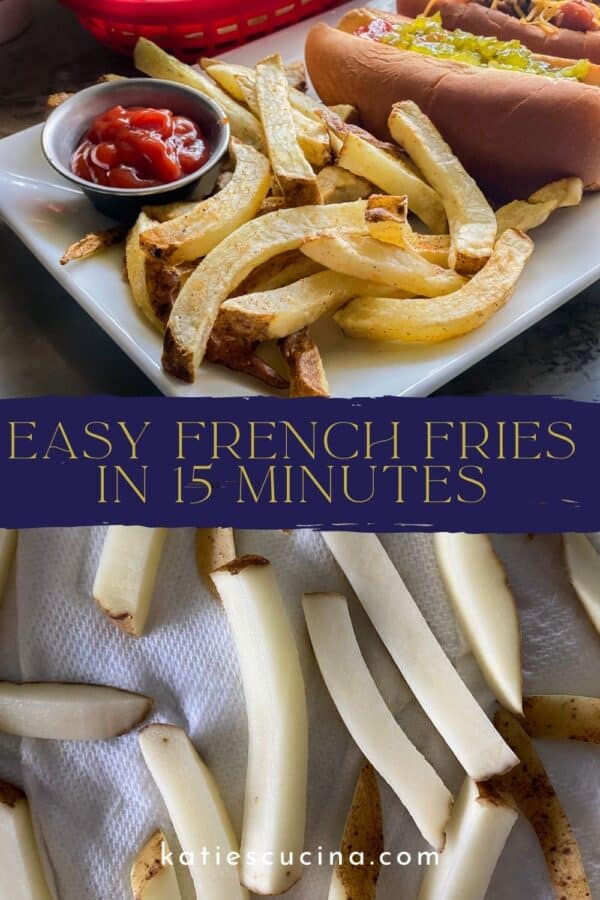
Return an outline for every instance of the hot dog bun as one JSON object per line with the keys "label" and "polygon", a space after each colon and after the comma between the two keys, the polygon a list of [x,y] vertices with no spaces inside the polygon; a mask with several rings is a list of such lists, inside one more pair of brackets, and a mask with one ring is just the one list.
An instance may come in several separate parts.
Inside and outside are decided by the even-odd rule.
{"label": "hot dog bun", "polygon": [[389,140],[387,121],[393,103],[409,99],[415,101],[431,119],[466,168],[482,188],[498,198],[524,197],[550,181],[569,176],[579,176],[587,189],[600,189],[600,87],[569,80],[477,67],[426,56],[354,36],[355,29],[375,17],[403,21],[401,17],[366,9],[347,14],[339,25],[353,33],[319,23],[310,30],[305,49],[307,69],[317,93],[326,104],[351,103],[359,110],[363,125],[376,136]]}
{"label": "hot dog bun", "polygon": [[[534,52],[573,59],[587,59],[596,64],[600,64],[600,31],[592,31],[584,32],[563,28],[548,32],[535,24],[524,23],[520,19],[497,10],[489,9],[477,3],[466,0],[436,0],[435,5],[429,8],[430,13],[440,11],[444,28],[451,30],[459,28],[477,35],[490,36],[506,41],[517,39]],[[427,5],[427,0],[397,0],[398,13],[411,17],[415,17],[423,12]]]}

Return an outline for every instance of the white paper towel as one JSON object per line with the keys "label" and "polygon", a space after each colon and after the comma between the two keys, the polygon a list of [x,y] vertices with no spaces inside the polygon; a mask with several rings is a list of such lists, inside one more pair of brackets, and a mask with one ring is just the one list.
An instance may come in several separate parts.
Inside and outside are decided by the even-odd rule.
{"label": "white paper towel", "polygon": [[[91,588],[104,534],[102,527],[22,531],[19,544],[16,585],[12,585],[0,618],[1,677],[107,683],[144,692],[156,699],[155,718],[185,727],[215,775],[238,832],[241,823],[246,753],[246,723],[241,684],[234,649],[222,610],[200,583],[195,569],[193,530],[173,530],[167,541],[145,637],[136,640],[119,632],[91,601]],[[135,733],[104,744],[57,743],[0,737],[0,776],[24,784],[55,871],[60,900],[120,900],[129,897],[128,871],[135,852],[158,825],[175,844],[165,810],[139,752]],[[408,733],[455,791],[462,778],[458,765],[415,704],[318,533],[237,532],[238,553],[262,553],[272,561],[297,634],[309,701],[310,753],[307,848],[337,849],[361,760],[324,687],[311,653],[299,599],[304,590],[340,590],[348,595],[361,646],[382,692]],[[561,567],[558,539],[551,537],[504,536],[495,540],[518,598],[523,634],[525,690],[600,694],[600,643],[573,595]],[[546,741],[538,746],[580,840],[594,898],[600,900],[600,748]],[[492,700],[458,632],[436,569],[431,538],[423,535],[386,535],[381,538],[435,632],[482,703],[489,707]],[[552,900],[540,851],[527,822],[518,821],[495,874],[489,900]],[[424,849],[423,842],[398,800],[383,784],[386,847],[394,852]],[[415,866],[384,868],[380,880],[379,900],[415,899],[422,872]],[[330,873],[326,868],[311,867],[287,896],[292,900],[326,899]],[[181,879],[185,900],[194,896],[186,871]]]}

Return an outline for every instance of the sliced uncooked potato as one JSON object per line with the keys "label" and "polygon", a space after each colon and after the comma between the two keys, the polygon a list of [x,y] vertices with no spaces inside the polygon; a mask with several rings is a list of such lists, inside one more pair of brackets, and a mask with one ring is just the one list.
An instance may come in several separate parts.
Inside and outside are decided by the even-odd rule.
{"label": "sliced uncooked potato", "polygon": [[575,835],[548,776],[531,740],[515,717],[509,711],[499,710],[494,721],[500,732],[518,756],[521,762],[514,770],[494,779],[494,785],[499,789],[512,795],[519,809],[529,820],[539,840],[557,900],[590,900],[592,895],[585,873],[580,852]]}
{"label": "sliced uncooked potato", "polygon": [[111,686],[51,682],[18,684],[4,681],[0,683],[0,731],[25,737],[56,740],[78,740],[82,741],[107,740],[128,732],[146,718],[152,707],[152,700],[140,694],[128,692]]}
{"label": "sliced uncooked potato", "polygon": [[452,803],[452,796],[430,764],[411,742],[397,723],[379,691],[368,669],[357,642],[345,597],[334,593],[304,594],[303,605],[309,634],[318,664],[329,692],[343,721],[355,742],[368,760],[395,792],[415,822],[424,838],[438,850],[444,846],[444,833]]}
{"label": "sliced uncooked potato", "polygon": [[576,533],[565,533],[563,537],[564,556],[568,574],[574,589],[597,631],[600,633],[600,556],[589,539],[584,534]]}
{"label": "sliced uncooked potato", "polygon": [[509,770],[518,763],[518,759],[498,733],[461,678],[444,652],[376,535],[341,531],[322,533],[325,540],[411,690],[422,707],[470,777],[480,781]]}
{"label": "sliced uncooked potato", "polygon": [[[258,894],[279,894],[290,888],[302,875],[300,855],[304,846],[306,810],[308,752],[308,729],[304,682],[295,641],[271,565],[263,557],[248,556],[237,559],[213,573],[212,577],[227,616],[236,646],[243,682],[248,720],[249,747],[242,838],[241,880],[246,887]],[[284,866],[281,857],[287,858],[293,853],[293,864]]]}
{"label": "sliced uncooked potato", "polygon": [[530,737],[573,740],[600,744],[600,699],[591,697],[566,695],[534,695],[525,697],[523,706],[524,718],[523,726]]}
{"label": "sliced uncooked potato", "polygon": [[53,900],[44,872],[34,831],[28,802],[24,793],[11,785],[0,781],[0,867],[2,888],[0,892],[8,900]]}
{"label": "sliced uncooked potato", "polygon": [[16,552],[18,537],[18,531],[10,529],[0,529],[0,601],[2,600],[10,572]]}
{"label": "sliced uncooked potato", "polygon": [[214,596],[218,595],[211,577],[211,573],[218,568],[234,559],[236,555],[233,532],[232,528],[214,527],[216,528],[198,528],[196,535],[196,558],[199,574],[206,586]]}
{"label": "sliced uncooked potato", "polygon": [[167,532],[166,528],[149,528],[138,526],[123,526],[113,525],[108,528],[93,587],[93,597],[110,619],[126,632],[137,637],[142,634],[149,611],[157,573]]}
{"label": "sliced uncooked potato", "polygon": [[[327,900],[376,900],[377,881],[379,877],[381,855],[383,851],[383,821],[380,795],[376,775],[371,765],[367,763],[362,768],[358,778],[350,810],[346,821],[340,849],[343,862],[335,867]],[[351,862],[350,855],[355,851],[363,854],[364,863],[360,865]]]}
{"label": "sliced uncooked potato", "polygon": [[[171,725],[155,724],[147,727],[140,734],[140,745],[145,761],[165,803],[182,849],[190,861],[189,870],[194,883],[197,900],[249,900],[248,892],[240,885],[238,867],[227,863],[219,865],[216,860],[216,849],[220,849],[222,860],[226,860],[228,853],[238,853],[237,840],[217,785],[213,777],[183,730]],[[204,863],[203,854],[205,847],[208,852]]]}
{"label": "sliced uncooked potato", "polygon": [[130,879],[133,896],[133,900],[181,900],[181,896],[174,867],[168,860],[169,846],[163,833],[158,829],[142,848],[134,861],[130,875]]}
{"label": "sliced uncooked potato", "polygon": [[518,714],[522,713],[522,682],[519,623],[515,600],[507,580],[505,569],[495,552],[489,536],[485,534],[439,533],[434,535],[434,544],[439,568],[447,589],[460,627],[493,693],[503,706]]}
{"label": "sliced uncooked potato", "polygon": [[478,784],[467,777],[456,800],[446,832],[446,845],[436,864],[428,866],[417,900],[485,900],[488,887],[498,860],[518,815],[514,804],[508,795],[501,795],[488,786]]}

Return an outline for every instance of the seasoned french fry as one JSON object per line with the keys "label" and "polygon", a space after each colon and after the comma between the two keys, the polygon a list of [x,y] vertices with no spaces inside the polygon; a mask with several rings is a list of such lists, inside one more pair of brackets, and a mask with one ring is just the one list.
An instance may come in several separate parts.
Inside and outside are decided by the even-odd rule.
{"label": "seasoned french fry", "polygon": [[204,256],[233,231],[256,215],[270,188],[271,172],[268,159],[252,147],[234,140],[231,144],[231,152],[237,161],[233,175],[225,188],[212,196],[195,204],[191,210],[176,218],[142,231],[140,238],[141,245],[145,252],[154,257],[167,260],[172,263],[194,260]]}
{"label": "seasoned french fry", "polygon": [[162,333],[164,329],[164,322],[155,309],[147,284],[147,258],[140,245],[140,238],[144,231],[153,227],[154,221],[147,216],[145,212],[141,212],[127,238],[125,254],[125,261],[127,277],[134,301],[140,310],[157,331]]}
{"label": "seasoned french fry", "polygon": [[252,113],[234,100],[212,80],[164,51],[146,38],[140,37],[135,45],[134,62],[136,68],[148,75],[190,86],[215,101],[223,110],[229,122],[232,135],[260,150],[264,150],[264,137],[260,123]]}
{"label": "seasoned french fry", "polygon": [[[383,820],[380,794],[375,771],[369,763],[365,763],[359,774],[350,810],[346,821],[340,849],[342,856],[342,863],[335,866],[329,893],[328,900],[376,900],[377,881],[379,877],[383,850]],[[362,853],[364,862],[359,865],[350,860],[353,853]]]}
{"label": "seasoned french fry", "polygon": [[505,710],[498,710],[494,720],[497,729],[520,759],[520,764],[506,774],[494,777],[493,784],[513,797],[519,809],[529,820],[539,840],[557,900],[567,897],[571,900],[591,900],[591,893],[575,835],[542,763],[529,737],[514,716]]}
{"label": "seasoned french fry", "polygon": [[128,229],[123,225],[118,225],[109,228],[91,232],[69,246],[60,258],[60,264],[65,265],[72,261],[86,259],[94,255],[103,250],[122,242],[126,237]]}
{"label": "seasoned french fry", "polygon": [[290,397],[301,397],[316,396],[325,397],[329,396],[329,388],[322,360],[317,346],[307,328],[303,328],[284,338],[280,343],[282,354],[290,369]]}
{"label": "seasoned french fry", "polygon": [[301,253],[297,248],[277,255],[256,267],[238,286],[232,295],[234,297],[275,290],[307,277],[323,269],[319,265]]}
{"label": "seasoned french fry", "polygon": [[200,576],[205,585],[214,596],[218,596],[214,583],[210,576],[213,571],[230,562],[236,557],[235,543],[232,528],[214,527],[216,528],[198,528],[196,534],[196,561]]}
{"label": "seasoned french fry", "polygon": [[323,203],[333,203],[348,202],[369,197],[375,189],[372,183],[336,165],[327,165],[317,175],[317,182]]}
{"label": "seasoned french fry", "polygon": [[[292,119],[297,142],[307,161],[316,167],[322,167],[331,161],[331,147],[328,133],[319,119],[312,118],[290,105]],[[245,103],[258,118],[262,119],[256,88],[256,79],[239,73],[236,78]]]}
{"label": "seasoned french fry", "polygon": [[564,207],[576,206],[580,204],[583,196],[583,185],[581,179],[575,177],[571,177],[552,182],[532,194],[527,201],[512,201],[496,211],[499,235],[508,228],[517,228],[526,232],[543,224],[556,209]]}
{"label": "seasoned french fry", "polygon": [[287,389],[289,382],[256,353],[257,342],[249,342],[237,336],[219,335],[215,330],[211,335],[208,342],[206,353],[207,361],[222,365],[232,370],[241,372],[262,382],[268,386],[277,390]]}
{"label": "seasoned french fry", "polygon": [[517,231],[508,230],[501,236],[488,263],[465,286],[454,292],[435,299],[392,300],[374,297],[357,298],[335,314],[334,318],[348,336],[376,340],[394,340],[408,342],[437,343],[465,334],[479,327],[509,300],[534,246],[527,236]]}
{"label": "seasoned french fry", "polygon": [[413,101],[404,101],[394,105],[388,121],[390,131],[395,140],[404,147],[413,161],[442,200],[448,220],[451,239],[449,259],[450,266],[463,274],[471,274],[479,270],[491,255],[497,232],[497,222],[492,209],[474,180],[470,177],[432,123]]}
{"label": "seasoned french fry", "polygon": [[524,721],[523,726],[528,735],[533,738],[565,739],[600,744],[600,699],[591,697],[564,695],[533,695],[524,697],[523,704]]}
{"label": "seasoned french fry", "polygon": [[465,283],[465,279],[452,270],[442,268],[430,263],[410,248],[393,247],[383,244],[367,235],[351,235],[341,236],[324,234],[307,240],[301,247],[302,252],[321,265],[340,273],[391,286],[399,290],[413,292],[416,296],[435,297],[461,289]]}
{"label": "seasoned french fry", "polygon": [[[281,338],[313,323],[324,316],[332,314],[353,297],[381,292],[383,286],[326,270],[309,275],[279,288],[242,295],[226,300],[220,309],[216,327],[221,332],[239,335],[251,340],[264,341]],[[391,287],[388,294],[395,297],[402,296],[401,292]]]}
{"label": "seasoned french fry", "polygon": [[300,206],[320,202],[320,198],[316,178],[299,145],[294,118],[288,96],[288,88],[280,55],[274,55],[264,59],[256,65],[255,89],[258,106],[266,140],[268,152],[274,174],[289,206]]}
{"label": "seasoned french fry", "polygon": [[337,153],[337,165],[360,177],[366,178],[387,194],[399,196],[406,194],[410,210],[435,234],[447,231],[447,223],[445,211],[439,196],[408,163],[380,142],[373,142],[359,132],[349,130],[341,133],[342,144]]}
{"label": "seasoned french fry", "polygon": [[168,323],[163,354],[163,366],[168,373],[188,381],[194,380],[196,370],[201,362],[221,304],[253,269],[274,256],[299,247],[310,235],[325,229],[336,228],[341,232],[354,231],[362,227],[364,215],[364,201],[289,209],[271,213],[247,223],[226,238],[206,256],[187,281],[175,303]]}

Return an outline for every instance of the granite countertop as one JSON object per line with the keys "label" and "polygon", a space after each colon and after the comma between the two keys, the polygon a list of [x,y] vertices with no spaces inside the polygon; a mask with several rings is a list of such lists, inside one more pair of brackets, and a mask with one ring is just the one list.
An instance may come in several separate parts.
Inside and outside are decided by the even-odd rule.
{"label": "granite countertop", "polygon": [[[0,396],[27,396],[50,393],[78,395],[96,393],[127,395],[156,394],[156,389],[32,257],[5,225],[0,227]],[[600,400],[600,281],[553,314],[446,386],[440,394],[524,393],[558,394],[581,400]],[[2,137],[41,121],[45,113],[45,101],[48,93],[74,89],[95,79],[100,72],[115,71],[128,74],[128,61],[102,47],[80,27],[72,14],[51,0],[33,0],[34,18],[31,27],[13,42],[0,47],[0,133]]]}

